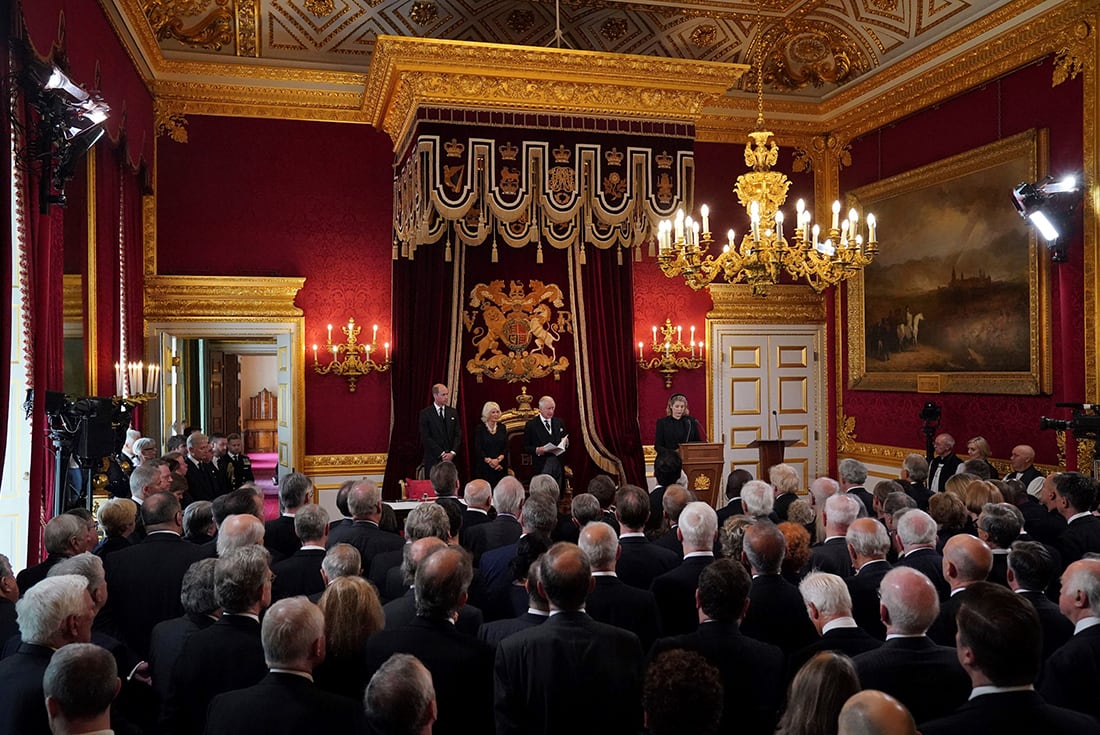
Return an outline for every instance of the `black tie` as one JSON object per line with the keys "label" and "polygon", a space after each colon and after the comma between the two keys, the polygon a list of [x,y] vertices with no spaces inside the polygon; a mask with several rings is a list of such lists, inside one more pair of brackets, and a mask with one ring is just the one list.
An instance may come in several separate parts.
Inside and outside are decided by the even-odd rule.
{"label": "black tie", "polygon": [[548,434],[552,434],[551,428],[551,424],[549,420],[544,420],[544,423]]}
{"label": "black tie", "polygon": [[441,420],[445,420],[445,416],[443,407],[439,407],[439,416]]}

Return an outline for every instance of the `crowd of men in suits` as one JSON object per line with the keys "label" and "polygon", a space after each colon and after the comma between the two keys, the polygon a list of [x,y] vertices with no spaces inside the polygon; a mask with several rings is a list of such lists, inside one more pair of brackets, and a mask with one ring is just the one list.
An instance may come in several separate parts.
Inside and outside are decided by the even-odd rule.
{"label": "crowd of men in suits", "polygon": [[[337,495],[338,520],[314,503],[311,480],[292,472],[279,485],[280,517],[264,523],[262,494],[249,485],[214,495],[188,535],[183,507],[155,460],[135,468],[130,480],[141,523],[122,545],[97,544],[94,521],[78,512],[57,515],[45,527],[47,559],[16,576],[0,554],[0,733],[134,733],[534,733],[773,733],[806,663],[836,652],[850,658],[862,691],[832,706],[823,692],[811,713],[832,734],[1013,732],[1100,734],[1100,523],[1096,483],[1072,471],[1045,477],[1033,497],[1021,481],[999,482],[1005,497],[980,506],[966,527],[948,535],[934,517],[941,492],[929,491],[929,463],[915,454],[905,460],[900,482],[867,489],[867,468],[853,459],[840,462],[838,479],[818,478],[803,497],[793,467],[774,466],[767,482],[732,473],[721,512],[696,499],[681,483],[678,457],[659,456],[653,491],[599,477],[565,507],[555,478],[536,474],[527,490],[511,475],[491,487],[482,479],[463,484],[452,461],[437,461],[429,472],[436,499],[411,509],[400,528],[371,480],[345,483]],[[337,660],[330,649],[349,619],[338,597],[354,578],[381,614],[356,655]],[[201,473],[209,439],[191,435],[187,453]],[[792,568],[799,535],[814,539]],[[806,732],[786,716],[781,732]]]}

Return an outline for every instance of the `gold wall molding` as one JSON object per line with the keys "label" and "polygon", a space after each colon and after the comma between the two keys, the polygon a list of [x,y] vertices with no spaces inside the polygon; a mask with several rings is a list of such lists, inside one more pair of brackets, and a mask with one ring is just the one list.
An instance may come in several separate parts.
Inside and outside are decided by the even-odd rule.
{"label": "gold wall molding", "polygon": [[157,206],[155,193],[142,196],[143,257],[144,272],[145,280],[157,274],[157,237],[156,222]]}
{"label": "gold wall molding", "polygon": [[294,299],[304,284],[306,278],[254,278],[199,276],[166,276],[155,275],[145,277],[145,322],[163,321],[275,321],[302,317],[303,311],[294,304]]}
{"label": "gold wall molding", "polygon": [[83,277],[79,274],[63,274],[63,317],[65,322],[83,322],[84,315],[83,298]]}
{"label": "gold wall molding", "polygon": [[371,124],[387,133],[398,148],[412,124],[418,106],[433,105],[582,114],[608,115],[691,122],[698,117],[704,103],[717,97],[738,81],[748,67],[743,65],[557,49],[386,36],[380,36],[376,41],[364,97],[364,108]]}
{"label": "gold wall molding", "polygon": [[[865,443],[853,443],[849,451],[839,454],[838,460],[848,458],[856,459],[866,464],[873,464],[900,467],[905,458],[910,454],[918,454],[925,457],[925,450],[921,448],[911,448]],[[1002,477],[1010,470],[1010,461],[990,458],[990,462]],[[1065,471],[1065,467],[1054,465],[1036,463],[1035,467],[1047,474]],[[961,459],[965,459],[965,455],[958,455]]]}
{"label": "gold wall molding", "polygon": [[770,286],[766,297],[752,296],[751,287],[745,284],[715,284],[707,287],[713,302],[713,308],[707,315],[708,323],[715,321],[731,321],[748,324],[825,323],[827,314],[824,294],[815,293],[808,285],[782,285]]}
{"label": "gold wall molding", "polygon": [[302,473],[311,476],[355,475],[359,476],[384,474],[388,454],[382,453],[360,454],[306,455]]}
{"label": "gold wall molding", "polygon": [[182,110],[182,106],[180,102],[163,97],[157,97],[154,102],[154,122],[156,135],[166,135],[172,140],[178,143],[186,143],[188,139],[186,127],[187,121]]}
{"label": "gold wall molding", "polygon": [[[1085,61],[1082,65],[1083,77],[1083,167],[1085,179],[1090,182],[1089,195],[1084,196],[1083,229],[1083,255],[1084,361],[1084,402],[1100,402],[1100,368],[1097,357],[1097,336],[1096,323],[1100,316],[1100,271],[1097,267],[1098,251],[1100,240],[1100,204],[1095,183],[1100,179],[1100,157],[1097,138],[1100,134],[1100,127],[1096,123],[1100,110],[1100,95],[1097,90],[1100,65],[1100,34],[1092,32],[1087,35],[1087,50],[1083,52]],[[1091,29],[1100,28],[1100,12],[1087,19]]]}

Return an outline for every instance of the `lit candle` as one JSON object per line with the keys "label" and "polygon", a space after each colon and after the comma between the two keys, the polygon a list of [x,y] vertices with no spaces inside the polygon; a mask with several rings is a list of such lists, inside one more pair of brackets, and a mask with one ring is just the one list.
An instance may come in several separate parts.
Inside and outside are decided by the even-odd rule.
{"label": "lit candle", "polygon": [[117,361],[114,365],[116,382],[116,395],[122,395],[122,373],[120,365]]}
{"label": "lit candle", "polygon": [[638,344],[638,348],[639,358],[640,360],[644,358],[643,347],[643,342],[639,340]]}
{"label": "lit candle", "polygon": [[678,242],[682,240],[684,236],[684,224],[685,216],[683,210],[679,209],[677,212],[674,225],[675,233],[675,240]]}
{"label": "lit candle", "polygon": [[820,229],[819,225],[814,224],[812,228],[812,244],[815,250],[817,249],[818,243],[818,238],[820,233]]}
{"label": "lit candle", "polygon": [[692,246],[698,246],[700,241],[700,225],[698,222],[694,222],[692,228]]}
{"label": "lit candle", "polygon": [[859,215],[856,209],[853,208],[849,210],[848,217],[853,232],[856,230],[856,226],[858,221]]}
{"label": "lit candle", "polygon": [[838,229],[839,225],[839,214],[841,206],[839,201],[835,200],[832,206],[832,229],[834,230]]}
{"label": "lit candle", "polygon": [[695,339],[695,329],[696,329],[694,325],[693,324],[690,328],[690,338],[692,342],[693,346],[694,345]]}
{"label": "lit candle", "polygon": [[695,225],[693,219],[689,216],[685,218],[684,225],[685,234],[684,232],[685,245],[689,246],[693,245],[692,239],[692,235],[695,229]]}
{"label": "lit candle", "polygon": [[840,244],[841,248],[848,248],[848,234],[850,223],[846,218],[841,224],[841,231]]}
{"label": "lit candle", "polygon": [[332,324],[328,324],[327,327],[327,343],[331,345],[332,339]]}
{"label": "lit candle", "polygon": [[775,220],[777,227],[777,239],[782,240],[783,236],[783,229],[782,227],[784,219],[783,213],[781,211],[777,211],[775,215]]}
{"label": "lit candle", "polygon": [[390,343],[386,342],[384,344],[385,356],[385,360],[388,361],[389,359],[389,355]]}
{"label": "lit candle", "polygon": [[869,233],[869,237],[868,239],[870,245],[876,242],[876,219],[873,213],[869,213],[867,217],[867,222]]}
{"label": "lit candle", "polygon": [[701,360],[704,356],[704,343],[701,341],[699,344],[699,357]]}
{"label": "lit candle", "polygon": [[652,327],[653,339],[653,343],[657,345],[657,328],[655,325]]}
{"label": "lit candle", "polygon": [[354,324],[354,320],[350,318],[347,327],[347,334],[350,338],[352,336]]}
{"label": "lit candle", "polygon": [[695,353],[696,343],[694,339],[692,339],[690,344],[691,346],[691,356],[694,357]]}
{"label": "lit candle", "polygon": [[314,358],[315,365],[318,364],[318,345],[313,343],[312,347]]}
{"label": "lit candle", "polygon": [[734,247],[735,239],[735,233],[733,229],[727,231],[728,243],[727,247],[731,249]]}
{"label": "lit candle", "polygon": [[377,340],[378,325],[374,323],[372,333],[372,338],[371,345],[375,344]]}
{"label": "lit candle", "polygon": [[682,327],[681,325],[677,325],[677,338],[678,344],[682,344]]}
{"label": "lit candle", "polygon": [[709,235],[710,230],[709,225],[709,207],[705,204],[703,204],[700,211],[702,223],[702,230],[705,235]]}

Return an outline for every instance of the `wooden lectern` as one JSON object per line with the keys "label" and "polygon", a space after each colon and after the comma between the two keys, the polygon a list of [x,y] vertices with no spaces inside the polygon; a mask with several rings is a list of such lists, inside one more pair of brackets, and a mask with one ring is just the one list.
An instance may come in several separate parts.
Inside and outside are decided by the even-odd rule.
{"label": "wooden lectern", "polygon": [[694,492],[698,500],[706,502],[716,508],[722,479],[724,462],[723,445],[719,443],[692,442],[681,444],[678,451],[681,457],[684,471],[688,479],[688,488]]}
{"label": "wooden lectern", "polygon": [[786,447],[795,444],[798,440],[790,439],[761,439],[748,443],[747,448],[759,448],[759,458],[760,475],[756,478],[768,482],[768,473],[771,467],[782,463],[784,459],[784,451]]}

